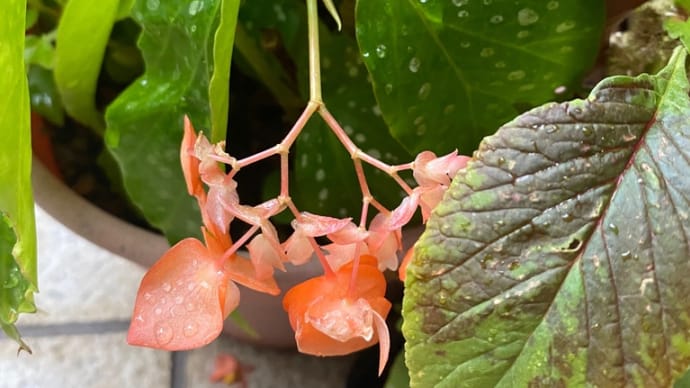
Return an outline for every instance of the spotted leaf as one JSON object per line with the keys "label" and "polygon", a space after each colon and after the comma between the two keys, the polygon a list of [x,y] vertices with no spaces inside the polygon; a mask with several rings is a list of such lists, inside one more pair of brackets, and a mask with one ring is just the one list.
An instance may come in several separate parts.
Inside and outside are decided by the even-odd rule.
{"label": "spotted leaf", "polygon": [[690,223],[689,219],[690,187],[687,172],[690,168],[690,102],[685,67],[685,50],[677,50],[666,68],[656,76],[616,77],[602,81],[587,99],[549,104],[525,113],[483,141],[467,168],[459,172],[439,206],[435,209],[408,268],[404,306],[407,359],[413,386],[466,387],[641,386],[668,386],[690,365],[690,278]]}

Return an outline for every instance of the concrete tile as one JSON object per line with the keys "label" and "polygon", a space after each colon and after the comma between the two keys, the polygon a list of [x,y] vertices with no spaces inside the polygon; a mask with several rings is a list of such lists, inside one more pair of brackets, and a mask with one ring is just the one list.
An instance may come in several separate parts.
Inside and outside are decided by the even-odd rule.
{"label": "concrete tile", "polygon": [[23,352],[17,357],[15,343],[3,337],[0,341],[0,385],[4,388],[69,388],[78,387],[101,388],[139,387],[156,388],[170,388],[171,353],[127,346],[124,340],[124,333],[26,338],[33,351],[33,356]]}
{"label": "concrete tile", "polygon": [[233,355],[243,364],[251,365],[254,369],[248,376],[248,388],[272,388],[276,387],[287,388],[340,388],[345,386],[345,380],[354,359],[352,356],[323,358],[304,355],[300,354],[295,351],[277,350],[242,343],[226,336],[220,338],[206,347],[187,352],[186,379],[186,387],[205,388],[218,388],[224,385],[211,383],[209,377],[213,369],[215,358],[221,352]]}
{"label": "concrete tile", "polygon": [[99,247],[77,235],[54,219],[40,208],[36,206],[38,248],[39,292],[36,296],[37,314],[26,314],[19,318],[19,324],[24,325],[70,322],[83,322],[128,319],[131,315],[137,289],[145,270],[138,265]]}

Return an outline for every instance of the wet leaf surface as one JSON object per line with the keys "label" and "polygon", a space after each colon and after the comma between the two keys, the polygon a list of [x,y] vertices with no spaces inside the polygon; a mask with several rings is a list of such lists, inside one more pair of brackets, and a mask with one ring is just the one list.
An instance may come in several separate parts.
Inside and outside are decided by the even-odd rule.
{"label": "wet leaf surface", "polygon": [[408,271],[404,309],[408,360],[413,386],[457,387],[462,386],[669,386],[690,364],[689,244],[690,166],[689,87],[685,72],[685,50],[677,50],[667,67],[656,76],[616,77],[602,81],[586,100],[547,104],[520,116],[483,141],[470,165],[458,174],[442,203],[436,209],[418,245],[415,258]]}
{"label": "wet leaf surface", "polygon": [[483,136],[493,133],[497,127],[527,109],[551,100],[571,97],[579,87],[582,77],[592,64],[598,48],[598,40],[604,24],[604,2],[593,0],[530,0],[516,1],[494,0],[457,0],[451,1],[429,0],[411,1],[386,0],[382,1],[358,1],[356,15],[358,40],[363,57],[371,76],[378,102],[393,135],[412,153],[429,149],[441,155],[457,148],[466,153],[474,149]]}

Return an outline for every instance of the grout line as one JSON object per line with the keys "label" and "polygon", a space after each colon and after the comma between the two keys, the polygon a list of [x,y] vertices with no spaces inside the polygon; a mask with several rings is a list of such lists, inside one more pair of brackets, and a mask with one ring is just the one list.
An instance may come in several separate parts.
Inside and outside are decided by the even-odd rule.
{"label": "grout line", "polygon": [[186,388],[187,384],[186,373],[186,367],[188,356],[187,352],[181,351],[172,351],[171,354],[171,381],[170,388]]}
{"label": "grout line", "polygon": [[[126,332],[130,324],[130,320],[109,320],[107,321],[73,322],[50,324],[18,325],[16,326],[22,337],[45,337],[67,335],[83,335],[109,333]],[[1,341],[5,337],[0,337]]]}

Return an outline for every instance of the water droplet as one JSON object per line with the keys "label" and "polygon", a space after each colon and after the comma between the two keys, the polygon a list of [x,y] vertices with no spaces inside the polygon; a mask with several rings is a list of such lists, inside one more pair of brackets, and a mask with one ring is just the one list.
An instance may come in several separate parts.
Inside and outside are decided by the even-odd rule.
{"label": "water droplet", "polygon": [[198,0],[194,0],[190,2],[188,10],[189,14],[189,15],[193,16],[197,14],[203,7],[203,2]]}
{"label": "water droplet", "polygon": [[511,72],[507,75],[507,79],[510,80],[519,80],[524,78],[526,74],[523,70],[517,70],[512,72]]}
{"label": "water droplet", "polygon": [[195,335],[198,331],[198,325],[194,322],[190,320],[190,321],[185,322],[185,324],[183,328],[183,334],[187,337],[191,337]]}
{"label": "water droplet", "polygon": [[160,4],[160,0],[147,0],[146,3],[147,8],[152,11],[153,11],[157,10]]}
{"label": "water droplet", "polygon": [[445,114],[449,114],[453,112],[455,110],[456,106],[454,104],[450,104],[445,107],[444,108],[443,113]]}
{"label": "water droplet", "polygon": [[170,343],[173,337],[173,331],[170,325],[166,323],[157,323],[154,328],[155,332],[155,336],[158,344],[162,346]]}
{"label": "water droplet", "polygon": [[461,7],[467,4],[469,0],[452,0],[453,4],[457,7]]}
{"label": "water droplet", "polygon": [[500,62],[497,62],[493,65],[497,68],[504,68],[506,67],[506,63],[502,61],[498,61]]}
{"label": "water droplet", "polygon": [[619,233],[619,231],[618,226],[612,223],[611,223],[607,225],[607,229],[616,235],[620,234]]}
{"label": "water droplet", "polygon": [[502,15],[495,15],[491,17],[490,22],[494,24],[498,24],[502,22],[504,19]]}
{"label": "water droplet", "polygon": [[630,251],[626,251],[621,253],[621,257],[623,260],[627,260],[632,258],[632,253]]}
{"label": "water droplet", "polygon": [[517,37],[521,39],[524,38],[525,38],[530,35],[529,31],[525,30],[522,30],[518,32]]}
{"label": "water droplet", "polygon": [[566,21],[564,22],[559,24],[556,28],[556,32],[558,33],[562,33],[572,29],[576,25],[574,21]]}
{"label": "water droplet", "polygon": [[393,85],[389,83],[387,83],[384,88],[385,93],[388,95],[390,95],[392,93],[393,89]]}
{"label": "water droplet", "polygon": [[587,136],[587,137],[592,135],[593,133],[593,129],[591,127],[585,126],[581,128],[583,135]]}
{"label": "water droplet", "polygon": [[518,269],[520,267],[520,263],[518,261],[514,261],[509,264],[509,270],[513,271],[514,270]]}
{"label": "water droplet", "polygon": [[158,307],[156,309],[155,307],[154,313],[157,315],[161,315],[163,311],[162,308]]}
{"label": "water droplet", "polygon": [[525,85],[521,85],[519,88],[520,91],[527,91],[532,90],[536,87],[535,86],[534,84],[523,84]]}
{"label": "water droplet", "polygon": [[567,222],[572,221],[574,217],[569,213],[563,213],[561,216],[561,218],[562,220]]}
{"label": "water droplet", "polygon": [[567,91],[567,87],[563,85],[561,85],[554,89],[554,93],[558,95],[563,94]]}
{"label": "water droplet", "polygon": [[376,47],[376,53],[379,58],[384,58],[386,55],[386,46],[382,44],[381,44]]}
{"label": "water droplet", "polygon": [[539,16],[537,12],[529,8],[524,8],[518,12],[517,18],[520,25],[525,26],[533,24],[537,22],[539,18]]}
{"label": "water droplet", "polygon": [[549,10],[556,10],[558,7],[559,9],[559,2],[554,0],[548,2],[546,8]]}
{"label": "water droplet", "polygon": [[493,0],[483,0],[483,4],[485,5],[489,5],[492,4]]}
{"label": "water droplet", "polygon": [[431,84],[427,82],[420,87],[418,94],[419,99],[424,100],[428,98],[430,94],[431,88]]}
{"label": "water droplet", "polygon": [[414,125],[417,126],[423,123],[424,119],[424,117],[422,116],[417,116],[413,122]]}
{"label": "water droplet", "polygon": [[427,130],[427,128],[425,124],[422,124],[416,128],[416,134],[419,136],[421,136],[425,134]]}
{"label": "water droplet", "polygon": [[168,292],[170,292],[172,288],[171,284],[167,282],[164,282],[161,287],[162,287],[163,291]]}
{"label": "water droplet", "polygon": [[464,41],[460,43],[460,47],[465,48],[469,48],[471,45],[471,43],[466,41]]}
{"label": "water droplet", "polygon": [[462,11],[458,11],[457,16],[460,18],[464,18],[469,16],[469,12],[465,10],[460,10]]}
{"label": "water droplet", "polygon": [[480,52],[480,56],[483,57],[489,57],[495,54],[494,49],[490,48],[485,48]]}
{"label": "water droplet", "polygon": [[195,310],[196,308],[194,303],[188,303],[185,305],[185,309],[189,312],[191,312]]}
{"label": "water droplet", "polygon": [[413,57],[410,61],[408,67],[410,71],[414,73],[418,72],[420,65],[420,61],[417,57]]}
{"label": "water droplet", "polygon": [[551,134],[551,133],[555,133],[558,129],[559,128],[555,125],[551,124],[545,126],[546,133]]}

